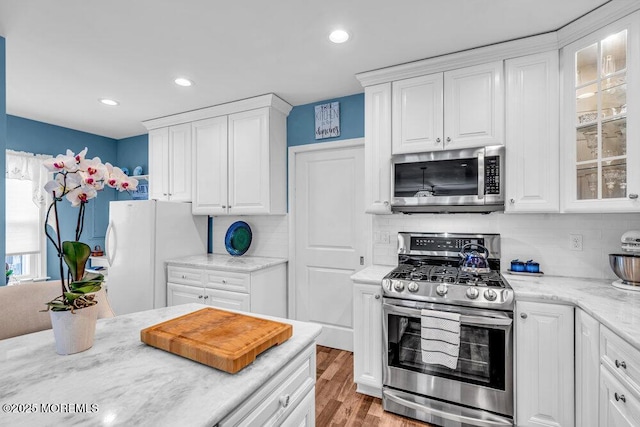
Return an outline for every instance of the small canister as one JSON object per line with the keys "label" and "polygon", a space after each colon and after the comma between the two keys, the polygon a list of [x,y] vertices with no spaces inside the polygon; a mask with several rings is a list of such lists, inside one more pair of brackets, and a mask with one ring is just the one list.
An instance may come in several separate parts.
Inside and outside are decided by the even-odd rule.
{"label": "small canister", "polygon": [[524,272],[525,270],[525,264],[524,262],[517,259],[511,261],[511,271],[516,272]]}
{"label": "small canister", "polygon": [[536,262],[532,260],[528,260],[525,265],[525,271],[531,273],[539,273],[540,269],[539,268],[539,263]]}

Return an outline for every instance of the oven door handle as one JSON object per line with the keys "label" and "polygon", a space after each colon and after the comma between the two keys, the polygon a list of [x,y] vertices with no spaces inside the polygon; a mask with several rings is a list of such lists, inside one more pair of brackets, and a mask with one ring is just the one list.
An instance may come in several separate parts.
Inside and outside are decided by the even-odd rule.
{"label": "oven door handle", "polygon": [[408,400],[396,395],[388,389],[383,392],[385,397],[401,405],[408,407],[417,411],[425,413],[447,420],[482,427],[513,426],[513,423],[507,421],[491,420],[475,418],[444,411],[433,408]]}
{"label": "oven door handle", "polygon": [[[498,318],[494,317],[474,316],[460,314],[460,323],[463,324],[483,326],[512,326],[513,320],[507,316]],[[386,303],[384,303],[382,308],[386,308],[389,311],[396,313],[409,315],[413,317],[421,317],[421,311],[416,309],[402,307]]]}

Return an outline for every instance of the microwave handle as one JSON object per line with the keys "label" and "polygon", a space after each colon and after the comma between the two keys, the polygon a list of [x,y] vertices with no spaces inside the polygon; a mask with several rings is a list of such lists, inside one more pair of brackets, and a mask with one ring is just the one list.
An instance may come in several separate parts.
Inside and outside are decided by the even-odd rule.
{"label": "microwave handle", "polygon": [[484,150],[479,151],[477,156],[478,162],[478,199],[484,199],[485,193],[485,154]]}
{"label": "microwave handle", "polygon": [[[496,326],[510,326],[514,321],[508,316],[501,317],[490,317],[467,315],[460,314],[460,323],[470,325],[485,326],[489,327]],[[383,308],[387,308],[389,312],[408,315],[412,317],[421,317],[421,310],[406,307],[402,307],[386,303],[383,303]]]}

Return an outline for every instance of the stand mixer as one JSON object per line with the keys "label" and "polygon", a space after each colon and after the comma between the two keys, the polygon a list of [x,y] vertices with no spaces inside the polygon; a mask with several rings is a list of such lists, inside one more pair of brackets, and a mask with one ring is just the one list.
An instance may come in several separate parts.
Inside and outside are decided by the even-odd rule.
{"label": "stand mixer", "polygon": [[613,286],[618,288],[636,291],[640,291],[640,231],[635,230],[624,233],[621,238],[621,248],[624,253],[616,254],[610,254],[609,258],[610,265],[614,273],[621,279],[613,282]]}

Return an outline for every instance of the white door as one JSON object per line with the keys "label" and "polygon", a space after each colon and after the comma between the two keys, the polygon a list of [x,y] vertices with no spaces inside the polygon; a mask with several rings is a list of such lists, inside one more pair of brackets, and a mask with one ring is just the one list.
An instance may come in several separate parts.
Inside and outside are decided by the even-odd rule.
{"label": "white door", "polygon": [[294,163],[294,193],[292,197],[294,209],[294,259],[295,319],[323,324],[323,331],[318,340],[318,344],[352,351],[353,347],[353,290],[350,276],[362,268],[361,259],[365,253],[365,238],[367,219],[364,213],[364,151],[362,146],[347,146],[343,148],[338,144],[331,143],[330,149],[314,149],[296,153]]}

